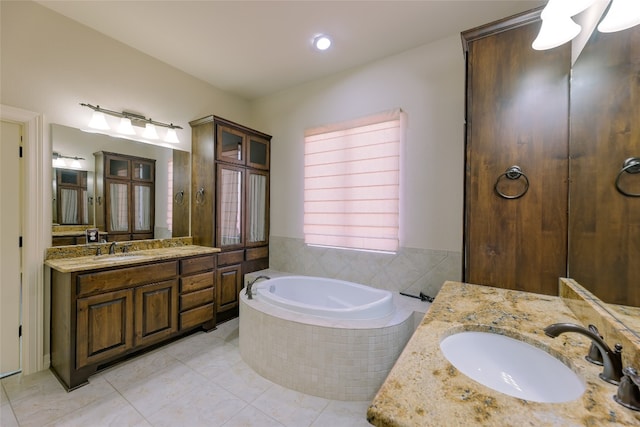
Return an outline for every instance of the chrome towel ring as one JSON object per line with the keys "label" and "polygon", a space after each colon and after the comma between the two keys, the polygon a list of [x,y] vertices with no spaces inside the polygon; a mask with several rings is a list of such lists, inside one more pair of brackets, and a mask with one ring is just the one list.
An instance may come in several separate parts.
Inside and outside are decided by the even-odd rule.
{"label": "chrome towel ring", "polygon": [[175,194],[174,197],[174,201],[177,205],[182,206],[184,202],[184,190],[181,190]]}
{"label": "chrome towel ring", "polygon": [[[503,174],[499,175],[495,183],[494,188],[495,192],[501,197],[508,199],[516,199],[522,197],[528,191],[529,185],[529,181],[527,177],[519,166],[514,165],[506,169],[506,170]],[[498,188],[503,177],[509,180],[517,180],[523,177],[524,181],[524,186],[520,193],[513,195],[508,195],[504,193]]]}
{"label": "chrome towel ring", "polygon": [[197,205],[201,205],[204,204],[205,200],[205,190],[202,186],[197,192],[195,196],[195,200]]}
{"label": "chrome towel ring", "polygon": [[624,161],[622,169],[618,173],[615,182],[616,189],[622,194],[629,197],[640,197],[640,193],[632,193],[628,192],[621,188],[620,183],[621,176],[625,173],[632,174],[636,174],[640,173],[640,157],[632,157],[628,158]]}

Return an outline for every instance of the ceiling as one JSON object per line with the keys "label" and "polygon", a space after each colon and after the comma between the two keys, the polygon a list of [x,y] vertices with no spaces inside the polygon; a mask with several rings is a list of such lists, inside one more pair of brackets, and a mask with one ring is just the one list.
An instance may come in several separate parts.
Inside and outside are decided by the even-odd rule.
{"label": "ceiling", "polygon": [[[89,1],[63,1],[45,0],[38,3],[225,91],[251,100],[411,49],[544,4],[545,0],[513,0],[491,1],[478,0],[418,1],[170,1],[121,1],[111,0]],[[311,46],[311,40],[318,33],[328,33],[333,39],[333,46],[329,51],[317,52]]]}

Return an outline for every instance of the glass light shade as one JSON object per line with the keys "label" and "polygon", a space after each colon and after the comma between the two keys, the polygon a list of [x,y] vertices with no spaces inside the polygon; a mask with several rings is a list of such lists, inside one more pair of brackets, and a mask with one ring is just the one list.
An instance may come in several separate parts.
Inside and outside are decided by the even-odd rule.
{"label": "glass light shade", "polygon": [[136,134],[134,129],[129,118],[125,117],[122,117],[118,128],[118,132],[122,134],[130,135],[134,135]]}
{"label": "glass light shade", "polygon": [[640,0],[613,0],[606,15],[598,26],[598,31],[606,33],[624,30],[640,24]]}
{"label": "glass light shade", "polygon": [[103,113],[99,111],[94,111],[91,119],[88,125],[90,127],[94,129],[105,130],[109,130],[110,128]]}
{"label": "glass light shade", "polygon": [[63,158],[59,157],[54,159],[53,160],[53,167],[59,167],[63,168],[67,166],[65,161]]}
{"label": "glass light shade", "polygon": [[179,140],[177,136],[176,130],[172,128],[169,128],[165,137],[164,141],[170,143],[179,143]]}
{"label": "glass light shade", "polygon": [[575,23],[568,15],[564,17],[556,17],[543,19],[539,34],[532,44],[532,47],[537,50],[545,50],[557,47],[571,40],[579,34],[581,30],[581,26]]}
{"label": "glass light shade", "polygon": [[79,160],[74,159],[73,161],[72,159],[71,166],[72,168],[76,168],[78,169],[82,167],[80,162],[79,161]]}
{"label": "glass light shade", "polygon": [[541,13],[542,20],[557,17],[571,17],[589,8],[597,0],[549,0],[549,1]]}
{"label": "glass light shade", "polygon": [[150,123],[145,124],[145,129],[142,136],[147,139],[157,139],[159,138],[156,130],[154,125]]}

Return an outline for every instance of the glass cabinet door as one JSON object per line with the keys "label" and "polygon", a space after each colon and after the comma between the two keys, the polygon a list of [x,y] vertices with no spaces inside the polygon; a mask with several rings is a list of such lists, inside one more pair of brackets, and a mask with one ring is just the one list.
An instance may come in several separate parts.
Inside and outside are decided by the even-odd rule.
{"label": "glass cabinet door", "polygon": [[137,160],[132,160],[132,179],[138,181],[152,182],[154,179],[154,165],[150,162],[141,161]]}
{"label": "glass cabinet door", "polygon": [[148,233],[152,232],[152,223],[153,207],[151,202],[152,198],[152,187],[148,184],[141,184],[135,183],[132,185],[133,191],[133,201],[134,207],[132,223],[133,227],[133,233],[139,233],[143,232]]}
{"label": "glass cabinet door", "polygon": [[244,153],[245,149],[245,134],[232,128],[221,125],[217,125],[216,152],[216,158],[222,161],[239,164],[245,164],[245,157]]}
{"label": "glass cabinet door", "polygon": [[105,177],[111,178],[130,179],[131,174],[130,167],[130,160],[121,158],[109,155],[105,155]]}
{"label": "glass cabinet door", "polygon": [[247,165],[259,169],[269,169],[269,157],[270,153],[269,140],[252,135],[249,137],[248,152],[248,158]]}
{"label": "glass cabinet door", "polygon": [[108,200],[106,215],[106,220],[107,232],[130,232],[129,219],[129,184],[112,181],[110,181],[106,187],[106,196]]}
{"label": "glass cabinet door", "polygon": [[248,171],[247,206],[246,224],[247,236],[247,245],[265,244],[268,242],[269,228],[269,195],[268,174],[265,172],[251,170]]}
{"label": "glass cabinet door", "polygon": [[243,210],[242,204],[244,199],[243,182],[243,170],[240,168],[218,165],[217,200],[216,207],[218,220],[217,227],[217,247],[227,247],[240,246],[244,245],[244,227],[242,214]]}

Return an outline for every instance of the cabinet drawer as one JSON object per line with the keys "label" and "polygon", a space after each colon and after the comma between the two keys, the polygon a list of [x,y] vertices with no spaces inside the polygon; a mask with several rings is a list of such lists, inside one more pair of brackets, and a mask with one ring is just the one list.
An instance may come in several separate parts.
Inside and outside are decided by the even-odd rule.
{"label": "cabinet drawer", "polygon": [[235,251],[223,253],[220,253],[217,255],[218,259],[218,265],[225,265],[238,264],[244,262],[244,249],[239,251]]}
{"label": "cabinet drawer", "polygon": [[180,314],[180,329],[186,329],[201,324],[208,321],[213,320],[214,316],[214,304],[212,303],[204,306],[187,311]]}
{"label": "cabinet drawer", "polygon": [[153,264],[122,268],[94,273],[82,274],[77,276],[77,294],[82,295],[91,294],[131,287],[143,284],[157,282],[174,278],[177,276],[177,261],[167,262]]}
{"label": "cabinet drawer", "polygon": [[184,293],[191,292],[210,287],[214,287],[214,272],[212,271],[207,272],[191,276],[183,277],[181,279],[181,292]]}
{"label": "cabinet drawer", "polygon": [[267,258],[269,255],[269,247],[267,246],[263,246],[265,247],[260,247],[256,248],[246,249],[246,260],[249,261],[258,259]]}
{"label": "cabinet drawer", "polygon": [[195,273],[202,271],[211,270],[215,268],[215,256],[211,255],[206,256],[186,259],[180,261],[180,271],[182,275],[190,274]]}
{"label": "cabinet drawer", "polygon": [[180,310],[185,311],[201,305],[213,302],[214,298],[214,287],[208,288],[180,296]]}

